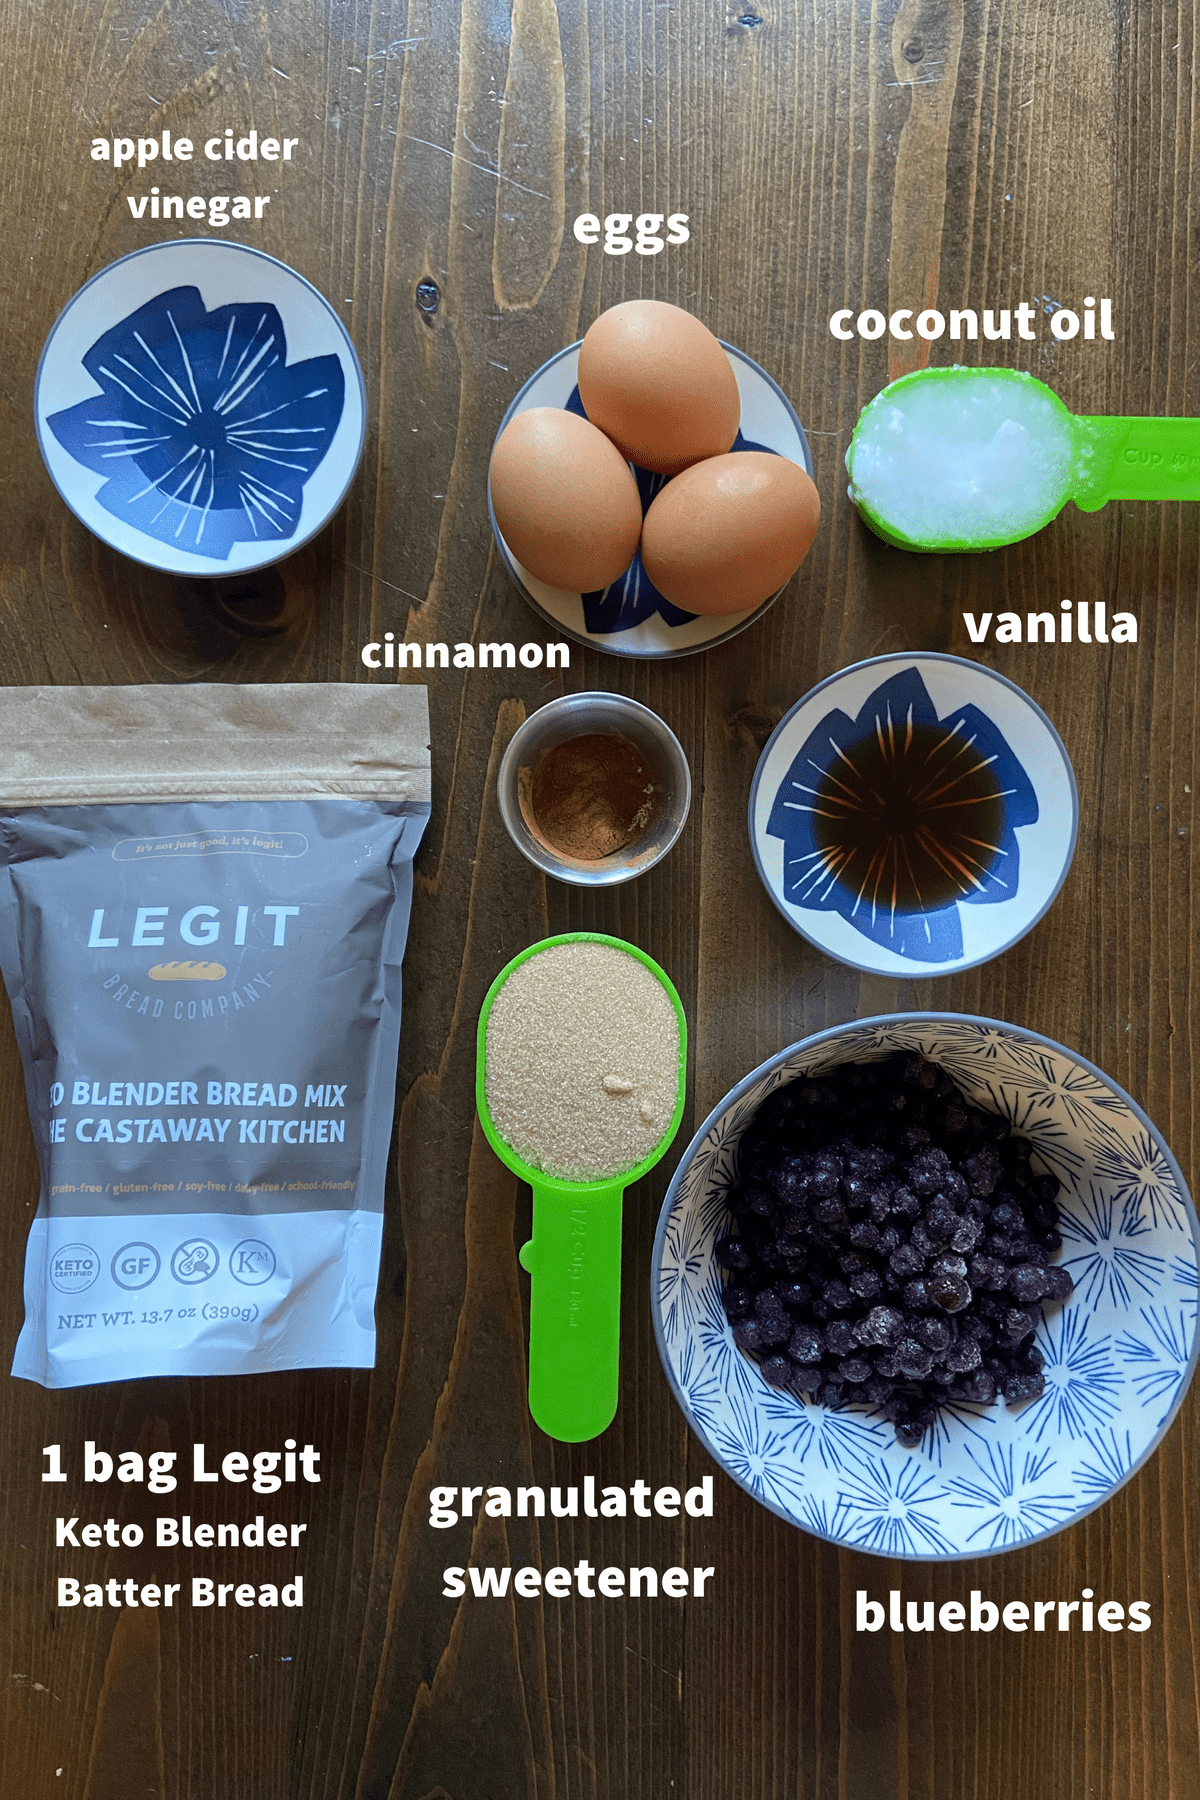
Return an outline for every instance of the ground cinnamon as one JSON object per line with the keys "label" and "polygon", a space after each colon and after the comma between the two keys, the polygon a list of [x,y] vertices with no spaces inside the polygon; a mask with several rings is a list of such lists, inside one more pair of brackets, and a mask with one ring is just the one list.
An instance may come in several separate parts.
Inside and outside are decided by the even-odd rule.
{"label": "ground cinnamon", "polygon": [[532,770],[522,768],[519,773],[519,794],[522,813],[533,835],[554,853],[584,862],[598,862],[638,841],[650,827],[662,795],[647,760],[633,743],[618,734],[586,733],[566,740],[547,751]]}

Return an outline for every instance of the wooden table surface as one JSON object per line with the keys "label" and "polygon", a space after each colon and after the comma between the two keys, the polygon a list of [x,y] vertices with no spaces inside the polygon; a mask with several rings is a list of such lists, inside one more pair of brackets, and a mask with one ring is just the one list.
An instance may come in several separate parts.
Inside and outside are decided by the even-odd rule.
{"label": "wooden table surface", "polygon": [[[474,1023],[500,964],[550,929],[597,928],[633,939],[671,972],[692,1024],[689,1130],[739,1077],[782,1046],[832,1022],[904,1008],[974,1011],[1031,1026],[1084,1052],[1149,1110],[1189,1175],[1195,1139],[1192,876],[1200,508],[1128,504],[1064,516],[1025,545],[981,557],[909,558],[869,538],[846,499],[842,460],[859,407],[921,346],[832,338],[835,307],[988,307],[1111,296],[1115,341],[997,344],[998,359],[1046,378],[1076,412],[1200,413],[1200,305],[1187,279],[1197,248],[1196,0],[753,0],[753,7],[620,0],[267,0],[73,0],[52,8],[11,0],[0,11],[0,211],[6,239],[0,461],[0,680],[11,683],[369,680],[358,650],[385,632],[447,642],[547,637],[497,562],[484,505],[487,454],[520,382],[609,305],[640,294],[678,302],[764,365],[793,400],[810,434],[825,516],[807,564],[760,623],[714,652],[652,666],[576,649],[570,670],[430,674],[435,806],[417,865],[374,1371],[139,1382],[59,1393],[0,1379],[2,1795],[9,1800],[834,1800],[1192,1800],[1199,1793],[1196,1396],[1139,1475],[1078,1527],[1001,1558],[938,1568],[842,1552],[780,1522],[717,1471],[713,1520],[513,1521],[430,1530],[433,1483],[692,1483],[713,1470],[669,1393],[653,1343],[648,1295],[651,1234],[674,1157],[627,1199],[621,1408],[598,1442],[559,1446],[530,1425],[524,1394],[526,1192],[494,1162],[473,1122]],[[225,129],[299,137],[293,164],[237,172],[272,203],[244,236],[310,277],[344,317],[365,368],[369,414],[365,460],[341,514],[308,548],[267,573],[210,583],[170,580],[112,554],[69,515],[42,468],[30,420],[33,374],[47,326],[80,284],[117,256],[179,229],[130,215],[151,174],[91,162],[92,137]],[[813,682],[864,656],[917,647],[974,656],[1024,686],[1057,724],[1076,766],[1083,814],[1073,872],[1046,920],[998,961],[943,981],[866,978],[825,960],[785,925],[754,874],[744,826],[747,786],[771,726]],[[291,1510],[308,1521],[303,1612],[56,1611],[55,1513],[150,1521],[162,1501],[41,1484],[42,1446],[265,1448],[291,1437],[320,1447],[324,1477]],[[601,686],[637,697],[681,737],[696,780],[692,818],[671,857],[640,881],[598,896],[541,881],[508,842],[495,807],[496,761],[521,718],[559,691]],[[924,1598],[1075,1596],[1082,1584],[1153,1608],[1146,1635],[861,1636],[852,1627],[857,1587]],[[476,1562],[713,1564],[708,1599],[480,1604],[442,1598],[442,1567]],[[7,1008],[0,1032],[4,1355],[20,1327],[22,1258],[38,1175]],[[1058,608],[1063,596],[1137,614],[1137,646],[971,644],[962,614]],[[573,240],[577,214],[687,212],[691,241],[654,258],[608,257]],[[87,1576],[189,1577],[188,1559],[147,1549],[91,1552]],[[173,178],[186,194],[231,186],[229,171],[197,161]],[[260,1579],[253,1552],[223,1551],[222,1578]]]}

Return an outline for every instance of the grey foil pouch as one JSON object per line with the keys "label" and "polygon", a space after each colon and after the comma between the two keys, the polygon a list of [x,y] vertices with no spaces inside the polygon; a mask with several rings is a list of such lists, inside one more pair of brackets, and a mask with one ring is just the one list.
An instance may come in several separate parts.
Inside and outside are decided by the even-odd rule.
{"label": "grey foil pouch", "polygon": [[53,1389],[137,1377],[372,1365],[384,1182],[394,1110],[403,956],[410,910],[413,856],[431,809],[427,702],[424,688],[310,684],[271,686],[208,685],[0,690],[0,960],[20,1047],[43,1184],[25,1264],[25,1317],[12,1372]]}

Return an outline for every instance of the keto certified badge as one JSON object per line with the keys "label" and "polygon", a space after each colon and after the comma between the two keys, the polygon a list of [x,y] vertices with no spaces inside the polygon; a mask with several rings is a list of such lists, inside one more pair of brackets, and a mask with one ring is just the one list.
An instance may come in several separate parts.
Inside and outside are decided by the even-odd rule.
{"label": "keto certified badge", "polygon": [[93,1247],[80,1243],[72,1243],[62,1247],[51,1254],[49,1268],[50,1280],[57,1290],[65,1294],[79,1294],[92,1286],[100,1273],[100,1259]]}

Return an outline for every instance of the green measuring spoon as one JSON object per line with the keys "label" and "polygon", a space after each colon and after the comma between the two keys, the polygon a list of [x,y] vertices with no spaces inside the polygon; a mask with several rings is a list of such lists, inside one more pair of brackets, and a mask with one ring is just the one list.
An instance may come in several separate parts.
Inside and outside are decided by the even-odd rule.
{"label": "green measuring spoon", "polygon": [[[619,938],[579,931],[548,938],[519,953],[495,978],[483,1003],[477,1035],[477,1107],[484,1132],[496,1155],[533,1190],[532,1237],[520,1250],[520,1262],[531,1277],[529,1369],[529,1407],[535,1422],[551,1437],[562,1442],[582,1442],[596,1437],[610,1424],[616,1412],[618,1392],[622,1201],[625,1189],[652,1168],[671,1145],[683,1114],[686,1061],[686,1020],[677,992],[663,970],[645,953]],[[494,1001],[513,972],[531,958],[555,946],[573,943],[606,944],[639,960],[661,984],[674,1008],[679,1032],[677,1100],[668,1125],[650,1154],[628,1170],[591,1182],[558,1179],[528,1165],[497,1132],[487,1099],[487,1025]]]}
{"label": "green measuring spoon", "polygon": [[1047,525],[1070,499],[1083,511],[1096,511],[1111,500],[1200,500],[1200,420],[1072,415],[1050,388],[1025,373],[1006,369],[956,367],[919,370],[888,385],[863,410],[846,456],[851,496],[868,526],[885,541],[900,548],[926,552],[983,551],[1019,541]]}

